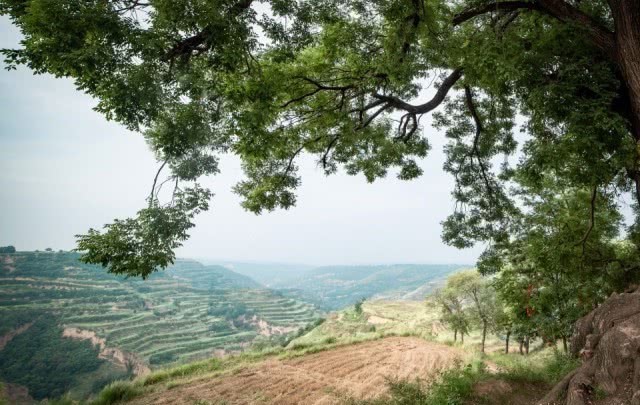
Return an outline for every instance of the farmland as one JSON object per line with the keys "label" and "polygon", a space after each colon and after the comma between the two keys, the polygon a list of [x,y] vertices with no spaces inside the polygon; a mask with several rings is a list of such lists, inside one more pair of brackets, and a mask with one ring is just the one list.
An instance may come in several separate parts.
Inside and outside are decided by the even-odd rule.
{"label": "farmland", "polygon": [[[204,266],[195,261],[179,260],[168,270],[154,274],[146,281],[111,275],[98,267],[79,263],[77,254],[64,252],[28,252],[0,255],[0,367],[2,380],[27,386],[38,398],[51,395],[47,388],[37,386],[39,374],[52,371],[42,367],[54,354],[55,346],[45,352],[38,346],[20,346],[20,356],[10,356],[24,340],[37,340],[37,335],[47,334],[52,345],[77,345],[64,349],[97,360],[93,366],[71,374],[64,382],[58,382],[59,389],[69,389],[80,398],[97,389],[96,384],[79,383],[90,376],[90,380],[104,381],[130,374],[143,374],[162,365],[242,351],[251,346],[286,343],[287,336],[317,319],[318,314],[314,307],[265,288],[251,279],[218,266]],[[32,367],[22,360],[35,356],[43,360]]]}

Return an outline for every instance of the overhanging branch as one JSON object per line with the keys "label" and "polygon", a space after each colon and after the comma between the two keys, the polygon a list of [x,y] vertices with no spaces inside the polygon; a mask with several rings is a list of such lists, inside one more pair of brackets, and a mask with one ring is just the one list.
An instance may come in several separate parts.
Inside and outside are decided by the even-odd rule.
{"label": "overhanging branch", "polygon": [[551,16],[565,23],[574,23],[583,28],[588,32],[594,45],[614,60],[615,60],[615,42],[613,33],[591,16],[563,0],[537,0],[533,1],[492,1],[479,6],[466,9],[455,15],[452,21],[454,25],[458,25],[470,20],[478,16],[497,11],[512,11],[521,9],[541,12]]}
{"label": "overhanging branch", "polygon": [[444,100],[449,91],[462,76],[463,68],[457,68],[451,72],[449,76],[446,77],[431,100],[425,103],[418,105],[412,105],[394,96],[386,95],[375,93],[373,97],[386,102],[393,108],[405,111],[412,114],[423,114],[431,111],[438,107]]}

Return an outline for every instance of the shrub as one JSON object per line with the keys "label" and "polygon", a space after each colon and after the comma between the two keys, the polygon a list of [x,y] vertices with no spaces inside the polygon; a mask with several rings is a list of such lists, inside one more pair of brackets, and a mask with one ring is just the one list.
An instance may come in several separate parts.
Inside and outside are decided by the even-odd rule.
{"label": "shrub", "polygon": [[110,384],[100,392],[97,399],[91,403],[94,405],[109,405],[117,403],[121,401],[126,401],[142,394],[142,390],[130,382],[126,381],[117,381]]}

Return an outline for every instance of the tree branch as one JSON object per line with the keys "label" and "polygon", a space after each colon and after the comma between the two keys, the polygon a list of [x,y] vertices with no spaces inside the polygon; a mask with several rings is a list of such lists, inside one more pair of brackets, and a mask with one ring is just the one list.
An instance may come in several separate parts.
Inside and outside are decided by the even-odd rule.
{"label": "tree branch", "polygon": [[479,151],[479,141],[481,133],[483,130],[483,126],[481,120],[474,103],[472,90],[467,84],[465,87],[465,95],[467,107],[475,123],[476,129],[472,147],[472,153],[475,154],[479,164],[484,183],[490,196],[493,196],[493,189],[488,178],[485,167],[481,159]]}
{"label": "tree branch", "polygon": [[449,76],[445,78],[432,99],[425,103],[418,105],[412,105],[394,96],[386,95],[375,93],[373,97],[386,102],[393,108],[406,111],[413,114],[422,114],[430,112],[439,106],[444,100],[449,91],[462,76],[463,68],[457,68],[451,72]]}
{"label": "tree branch", "polygon": [[[205,51],[209,48],[210,44],[207,44],[211,36],[210,33],[221,27],[215,27],[207,26],[197,33],[190,37],[185,38],[179,41],[164,55],[163,60],[167,61],[172,60],[177,57],[181,56],[187,59],[191,57],[192,53],[197,50]],[[253,0],[241,0],[229,8],[228,13],[228,18],[234,18],[238,16],[252,5]],[[204,49],[201,45],[205,45]]]}
{"label": "tree branch", "polygon": [[476,17],[482,15],[492,12],[505,11],[513,11],[523,9],[542,11],[544,11],[540,5],[536,2],[522,1],[498,1],[484,4],[479,6],[466,9],[454,16],[452,22],[454,26],[456,26]]}
{"label": "tree branch", "polygon": [[494,1],[475,7],[469,8],[455,15],[452,21],[454,26],[459,25],[478,16],[497,11],[512,11],[522,9],[536,11],[544,13],[553,17],[564,23],[575,23],[588,31],[594,45],[614,60],[615,60],[615,42],[613,33],[589,15],[563,0],[536,0],[534,1]]}
{"label": "tree branch", "polygon": [[169,161],[165,160],[160,167],[155,175],[149,199],[150,206],[153,201],[154,199],[155,190],[158,178],[161,172],[167,163]]}
{"label": "tree branch", "polygon": [[595,225],[595,204],[597,196],[597,184],[593,188],[590,203],[590,225],[582,239],[577,243],[574,246],[582,245],[583,256],[584,255],[586,242],[588,239]]}

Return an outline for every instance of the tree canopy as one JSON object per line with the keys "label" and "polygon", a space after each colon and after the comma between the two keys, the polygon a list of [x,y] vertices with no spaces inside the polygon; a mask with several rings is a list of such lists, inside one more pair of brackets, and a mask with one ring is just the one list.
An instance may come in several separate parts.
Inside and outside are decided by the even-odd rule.
{"label": "tree canopy", "polygon": [[[433,112],[436,126],[447,138],[445,170],[454,176],[456,209],[444,223],[443,239],[454,246],[467,247],[478,241],[489,242],[482,271],[496,271],[497,252],[513,242],[527,214],[524,191],[544,194],[550,178],[576,190],[588,190],[613,202],[626,192],[640,196],[640,25],[640,4],[634,0],[458,0],[321,0],[293,1],[271,0],[144,0],[0,0],[0,13],[8,15],[24,36],[19,49],[2,49],[9,69],[25,64],[35,72],[73,78],[78,88],[97,99],[96,111],[144,135],[160,163],[145,207],[136,215],[79,236],[78,246],[87,262],[103,264],[113,272],[144,277],[174,261],[174,249],[187,239],[195,215],[208,208],[212,193],[198,185],[198,178],[216,173],[219,155],[230,152],[241,157],[245,177],[235,188],[247,210],[257,213],[295,205],[295,189],[300,183],[296,161],[302,153],[313,155],[327,175],[341,169],[350,174],[362,173],[370,182],[391,172],[404,181],[423,174],[417,161],[428,154],[431,132],[421,127],[421,117]],[[600,204],[592,203],[581,221],[597,217]],[[596,234],[591,229],[575,241],[586,244]]]}

